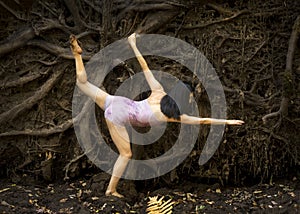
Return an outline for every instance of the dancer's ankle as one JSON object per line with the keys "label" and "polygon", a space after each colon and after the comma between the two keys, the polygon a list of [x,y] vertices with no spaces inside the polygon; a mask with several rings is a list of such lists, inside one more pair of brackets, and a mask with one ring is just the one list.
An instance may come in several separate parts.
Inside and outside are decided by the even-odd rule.
{"label": "dancer's ankle", "polygon": [[70,42],[71,48],[73,55],[78,55],[79,53],[79,56],[82,52],[82,50],[77,41],[76,37],[73,35],[71,35],[70,38]]}

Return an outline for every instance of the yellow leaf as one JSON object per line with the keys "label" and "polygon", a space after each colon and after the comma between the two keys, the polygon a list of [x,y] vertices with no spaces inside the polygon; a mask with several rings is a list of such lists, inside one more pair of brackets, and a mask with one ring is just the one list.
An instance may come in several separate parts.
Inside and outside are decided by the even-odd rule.
{"label": "yellow leaf", "polygon": [[60,203],[64,203],[69,199],[66,198],[64,198],[59,201]]}
{"label": "yellow leaf", "polygon": [[9,190],[11,188],[7,188],[0,190],[0,193],[4,192]]}

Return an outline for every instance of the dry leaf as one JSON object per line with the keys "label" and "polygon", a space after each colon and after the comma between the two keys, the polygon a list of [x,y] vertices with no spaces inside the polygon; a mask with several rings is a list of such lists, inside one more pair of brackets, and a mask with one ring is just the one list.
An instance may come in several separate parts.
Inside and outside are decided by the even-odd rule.
{"label": "dry leaf", "polygon": [[191,193],[187,193],[186,196],[187,196],[187,200],[190,201],[194,202],[195,204],[196,200],[192,198],[193,194]]}
{"label": "dry leaf", "polygon": [[82,195],[82,190],[81,189],[77,192],[76,196],[77,194],[77,198],[80,198]]}
{"label": "dry leaf", "polygon": [[9,190],[11,188],[7,188],[0,190],[0,193],[4,192]]}
{"label": "dry leaf", "polygon": [[64,203],[69,199],[66,198],[64,198],[59,201],[60,203]]}
{"label": "dry leaf", "polygon": [[206,203],[211,205],[215,203],[214,201],[209,201],[207,198],[205,201]]}
{"label": "dry leaf", "polygon": [[148,208],[146,210],[147,213],[150,214],[171,214],[172,212],[174,202],[170,201],[172,200],[170,199],[167,201],[163,201],[164,196],[162,197],[158,200],[158,196],[154,196],[156,197],[149,197]]}
{"label": "dry leaf", "polygon": [[277,205],[278,203],[274,201],[272,201],[270,202],[274,205]]}
{"label": "dry leaf", "polygon": [[296,194],[293,192],[289,192],[288,194],[292,197],[296,197]]}

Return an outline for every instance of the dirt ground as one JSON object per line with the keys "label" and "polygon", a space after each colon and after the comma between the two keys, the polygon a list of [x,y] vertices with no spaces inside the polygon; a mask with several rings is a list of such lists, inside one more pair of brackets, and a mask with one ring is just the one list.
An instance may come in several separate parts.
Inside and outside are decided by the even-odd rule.
{"label": "dirt ground", "polygon": [[140,192],[134,183],[129,181],[121,181],[120,190],[126,197],[122,199],[104,196],[103,188],[109,177],[107,174],[98,174],[93,176],[78,180],[48,184],[33,185],[19,184],[12,183],[6,180],[1,180],[0,185],[0,196],[1,200],[0,209],[1,213],[89,213],[146,213],[147,205],[151,196],[164,197],[164,202],[170,199],[173,203],[173,213],[233,213],[299,213],[300,207],[300,182],[295,178],[291,180],[279,181],[269,184],[259,184],[252,186],[234,187],[222,187],[217,183],[213,185],[208,185],[199,183],[185,182],[174,187],[158,187],[155,191],[151,187]]}
{"label": "dirt ground", "polygon": [[[255,0],[250,1],[208,0],[83,0],[35,0],[15,1],[0,1],[0,213],[145,213],[151,198],[155,196],[167,203],[173,203],[173,213],[299,213],[300,199],[300,134],[300,83],[300,0]],[[214,66],[222,83],[226,97],[228,118],[246,120],[243,127],[227,127],[224,133],[224,140],[210,161],[203,166],[199,166],[198,161],[209,131],[209,127],[203,127],[193,150],[183,163],[166,176],[149,181],[121,181],[119,188],[126,198],[105,197],[104,193],[110,176],[99,171],[86,174],[87,170],[94,167],[80,147],[73,128],[72,102],[75,85],[75,64],[69,48],[69,36],[74,33],[79,39],[84,50],[83,55],[85,63],[106,46],[127,37],[134,32],[145,34],[160,34],[177,38],[188,43],[203,53]],[[199,112],[202,117],[210,117],[210,106],[204,89],[198,80],[183,66],[170,60],[146,55],[147,64],[154,70],[161,70],[193,85],[195,99],[199,105]],[[138,62],[133,59],[123,62],[105,77],[103,85],[107,92],[113,94],[120,85],[134,73],[141,72]],[[143,154],[145,159],[168,151],[178,134],[177,126],[172,126],[157,144],[147,147],[138,147],[132,155]],[[103,136],[109,144],[113,144],[105,124],[103,112],[97,111]],[[204,179],[218,179],[213,182]]]}

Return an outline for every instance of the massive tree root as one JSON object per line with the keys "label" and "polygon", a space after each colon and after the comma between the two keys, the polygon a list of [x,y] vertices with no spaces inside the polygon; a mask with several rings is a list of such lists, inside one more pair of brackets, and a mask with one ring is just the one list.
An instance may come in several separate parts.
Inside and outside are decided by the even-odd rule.
{"label": "massive tree root", "polygon": [[262,117],[263,122],[266,123],[268,119],[272,119],[271,118],[280,116],[281,117],[286,117],[288,114],[288,108],[290,100],[290,98],[292,95],[294,86],[293,77],[293,61],[295,50],[297,46],[297,42],[299,38],[300,30],[300,16],[298,16],[294,23],[292,32],[290,38],[289,42],[287,55],[286,60],[286,66],[285,70],[282,75],[282,99],[281,101],[279,110],[277,112],[273,112],[266,115]]}
{"label": "massive tree root", "polygon": [[11,121],[12,120],[13,120],[22,113],[27,110],[31,108],[39,101],[44,98],[57,82],[65,70],[63,69],[60,70],[55,72],[49,80],[32,96],[25,100],[21,103],[15,106],[8,111],[1,114],[0,115],[0,124],[6,123]]}

